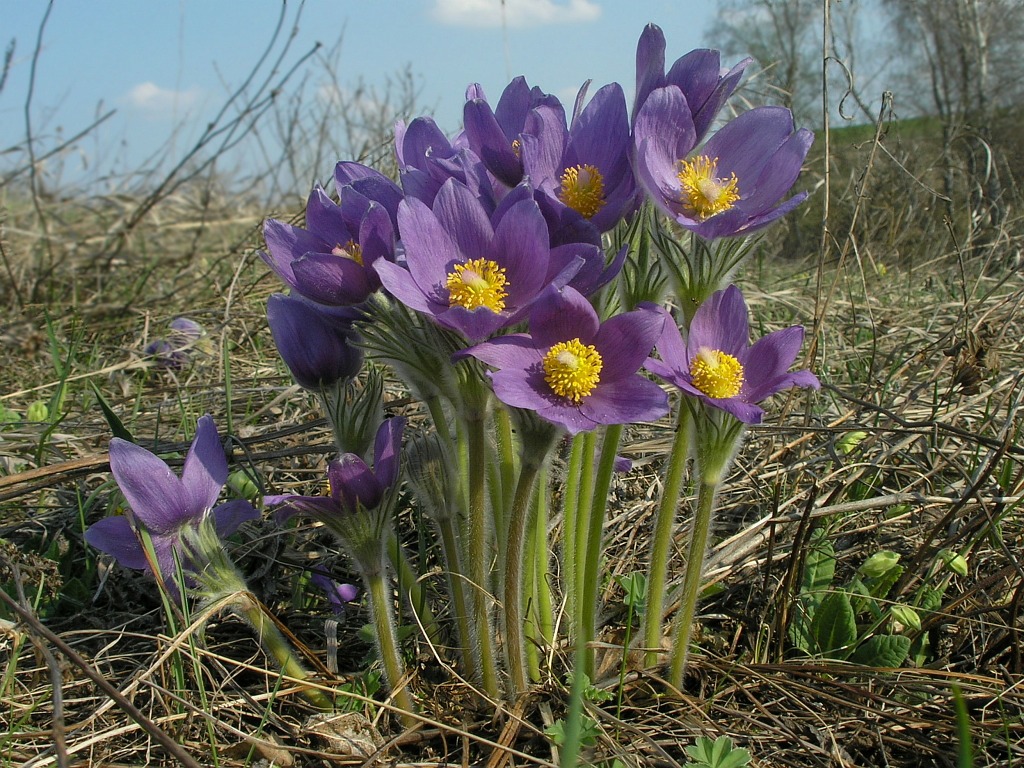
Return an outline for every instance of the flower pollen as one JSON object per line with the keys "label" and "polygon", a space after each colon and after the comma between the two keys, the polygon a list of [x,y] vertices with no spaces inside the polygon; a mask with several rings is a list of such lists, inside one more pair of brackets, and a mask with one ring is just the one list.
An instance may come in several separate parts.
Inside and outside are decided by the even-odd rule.
{"label": "flower pollen", "polygon": [[718,350],[702,348],[691,362],[690,373],[692,385],[710,398],[725,399],[734,397],[740,393],[744,380],[743,366],[736,357]]}
{"label": "flower pollen", "polygon": [[447,274],[447,287],[449,291],[449,305],[463,307],[470,310],[484,307],[498,314],[504,310],[507,293],[505,289],[506,281],[506,270],[491,260],[481,258],[454,265],[453,271]]}
{"label": "flower pollen", "polygon": [[602,174],[594,165],[576,165],[564,170],[561,179],[561,186],[558,196],[561,201],[588,219],[597,214],[604,206],[606,201]]}
{"label": "flower pollen", "polygon": [[680,170],[677,175],[681,186],[682,203],[702,220],[731,209],[740,197],[737,187],[738,183],[737,177],[733,174],[727,179],[717,178],[717,158],[712,159],[698,155],[690,161],[684,160],[680,161]]}
{"label": "flower pollen", "polygon": [[584,345],[578,337],[573,339],[553,345],[543,359],[545,380],[555,394],[577,403],[593,392],[599,382],[603,363],[600,353],[591,345]]}
{"label": "flower pollen", "polygon": [[360,266],[364,265],[361,246],[353,240],[349,239],[344,245],[338,244],[332,250],[332,254],[340,257],[349,259],[355,262]]}

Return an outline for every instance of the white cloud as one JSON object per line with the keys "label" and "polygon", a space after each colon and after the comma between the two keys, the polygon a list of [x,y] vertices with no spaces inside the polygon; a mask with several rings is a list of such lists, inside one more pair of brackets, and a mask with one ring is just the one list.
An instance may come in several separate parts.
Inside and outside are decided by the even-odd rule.
{"label": "white cloud", "polygon": [[602,13],[600,6],[593,0],[435,0],[433,11],[434,18],[444,24],[456,26],[495,27],[506,25],[510,27],[522,27],[595,21]]}
{"label": "white cloud", "polygon": [[201,90],[195,87],[180,91],[176,91],[162,88],[151,82],[147,81],[139,84],[130,89],[122,100],[132,107],[153,114],[161,114],[183,113],[199,102]]}

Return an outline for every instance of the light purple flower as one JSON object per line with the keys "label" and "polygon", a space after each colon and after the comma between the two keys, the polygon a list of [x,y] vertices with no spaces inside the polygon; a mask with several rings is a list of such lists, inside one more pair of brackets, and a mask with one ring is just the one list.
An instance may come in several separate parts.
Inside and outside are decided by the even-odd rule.
{"label": "light purple flower", "polygon": [[668,412],[667,397],[658,385],[637,373],[661,332],[665,316],[651,309],[640,309],[613,317],[601,324],[594,309],[578,291],[569,287],[559,290],[552,286],[546,290],[530,310],[530,334],[512,334],[484,342],[461,352],[460,356],[470,355],[497,369],[489,373],[496,398],[510,406],[534,411],[542,418],[563,427],[572,435],[602,425],[654,420]]}
{"label": "light purple flower", "polygon": [[523,180],[523,165],[521,157],[521,139],[528,113],[537,108],[553,110],[555,119],[565,123],[564,109],[557,97],[545,93],[536,87],[530,88],[524,77],[520,76],[512,80],[504,90],[496,107],[492,110],[480,85],[475,83],[467,89],[464,111],[464,128],[466,140],[470,148],[496,178],[511,189]]}
{"label": "light purple flower", "polygon": [[727,412],[743,423],[760,424],[765,413],[758,403],[775,393],[793,387],[818,389],[820,384],[816,376],[808,370],[789,371],[799,353],[804,334],[802,326],[793,326],[770,333],[750,345],[747,309],[742,293],[734,284],[724,290],[716,292],[695,311],[686,341],[667,311],[663,334],[657,344],[657,351],[661,359],[649,358],[644,366],[649,371],[709,405]]}
{"label": "light purple flower", "polygon": [[[407,269],[395,264],[381,263],[378,270],[385,288],[406,306],[430,316],[438,324],[459,332],[472,341],[482,340],[500,329],[518,321],[543,287],[548,284],[551,253],[547,224],[532,196],[526,194],[512,204],[501,206],[499,218],[493,223],[486,209],[466,186],[450,178],[438,192],[432,208],[415,198],[407,198],[399,208],[399,219],[405,250]],[[580,265],[571,263],[563,279],[569,279]]]}
{"label": "light purple flower", "polygon": [[198,322],[186,317],[177,317],[169,323],[170,332],[165,337],[153,340],[144,348],[144,354],[153,356],[158,366],[170,369],[181,369],[189,360],[189,350],[202,335],[204,331],[202,326]]}
{"label": "light purple flower", "polygon": [[633,214],[637,205],[636,186],[630,162],[631,145],[629,120],[622,88],[616,82],[600,88],[579,114],[573,116],[571,127],[567,128],[562,114],[552,109],[534,109],[528,114],[521,138],[521,155],[524,171],[533,186],[545,194],[554,205],[574,211],[601,232],[609,231],[622,219]]}
{"label": "light purple flower", "polygon": [[655,204],[685,228],[706,239],[748,234],[776,220],[797,206],[808,195],[804,191],[782,202],[798,177],[804,160],[813,140],[813,133],[805,129],[795,130],[791,111],[781,107],[760,107],[744,113],[721,128],[700,150],[693,152],[698,137],[685,97],[678,87],[670,85],[653,91],[646,100],[637,118],[634,134],[637,150],[635,159],[637,178]]}
{"label": "light purple flower", "polygon": [[666,42],[663,31],[656,24],[648,24],[639,37],[636,55],[636,87],[634,105],[632,111],[634,122],[648,96],[657,88],[673,85],[680,89],[688,104],[698,142],[706,135],[720,109],[739,84],[745,69],[753,60],[748,57],[727,71],[722,68],[720,52],[712,49],[696,49],[677,59],[666,74],[665,69]]}
{"label": "light purple flower", "polygon": [[114,438],[110,444],[110,463],[112,474],[131,508],[126,514],[108,517],[90,526],[85,533],[85,539],[91,546],[113,556],[124,567],[144,570],[150,567],[138,531],[143,528],[150,536],[160,573],[173,593],[178,592],[174,582],[176,557],[187,571],[198,572],[205,564],[192,562],[182,547],[182,532],[188,528],[198,529],[200,521],[208,514],[213,516],[217,532],[222,537],[232,534],[242,522],[258,517],[256,509],[245,499],[235,499],[213,508],[228,477],[228,463],[212,418],[207,414],[198,421],[195,435],[186,457],[181,477],[177,477],[163,460],[144,448],[119,438]]}
{"label": "light purple flower", "polygon": [[343,614],[347,604],[355,600],[359,592],[358,588],[354,585],[335,581],[325,572],[319,569],[312,569],[310,577],[310,581],[325,592],[329,604],[335,614]]}
{"label": "light purple flower", "polygon": [[380,286],[374,267],[377,261],[394,259],[396,236],[391,216],[383,205],[367,197],[351,186],[342,189],[339,204],[330,199],[321,187],[316,186],[307,201],[305,230],[274,219],[267,220],[263,229],[269,252],[260,252],[260,256],[282,281],[310,300],[326,305],[347,306],[361,303]]}

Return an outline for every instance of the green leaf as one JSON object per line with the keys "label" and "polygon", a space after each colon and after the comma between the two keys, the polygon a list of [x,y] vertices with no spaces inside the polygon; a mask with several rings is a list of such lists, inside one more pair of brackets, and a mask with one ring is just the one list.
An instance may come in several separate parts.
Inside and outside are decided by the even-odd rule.
{"label": "green leaf", "polygon": [[886,598],[892,588],[900,578],[904,570],[903,566],[895,565],[887,571],[877,578],[870,579],[868,584],[871,595],[877,599],[882,599]]}
{"label": "green leaf", "polygon": [[868,435],[868,432],[858,430],[846,433],[836,440],[835,447],[838,454],[847,455],[853,451]]}
{"label": "green leaf", "polygon": [[844,659],[849,655],[857,638],[857,630],[855,616],[848,593],[841,591],[837,591],[827,595],[820,604],[811,621],[811,632],[817,654],[833,658]]}
{"label": "green leaf", "polygon": [[943,562],[945,567],[957,575],[962,577],[966,577],[968,573],[968,564],[965,558],[961,555],[953,551],[946,549],[939,550],[938,556]]}
{"label": "green leaf", "polygon": [[685,749],[690,761],[688,765],[694,768],[741,768],[749,763],[751,759],[749,751],[744,748],[734,748],[731,739],[725,734],[712,741],[709,737],[699,736],[695,744]]}
{"label": "green leaf", "polygon": [[129,430],[124,426],[122,422],[110,406],[94,382],[89,382],[102,412],[114,437],[117,437],[131,442],[135,442],[133,437]]}
{"label": "green leaf", "polygon": [[886,550],[882,550],[872,555],[865,560],[858,570],[864,576],[871,579],[876,579],[884,575],[896,566],[900,559],[900,554]]}
{"label": "green leaf", "polygon": [[832,543],[828,540],[824,531],[818,529],[812,534],[808,547],[800,588],[802,593],[814,593],[828,590],[832,583],[835,571],[836,557]]}
{"label": "green leaf", "polygon": [[624,591],[625,595],[623,599],[623,604],[628,607],[632,607],[637,611],[642,611],[645,602],[647,591],[647,582],[646,575],[641,572],[635,572],[629,574],[615,577],[616,581]]}
{"label": "green leaf", "polygon": [[871,667],[900,667],[906,659],[911,646],[911,638],[901,635],[878,634],[871,637],[857,648],[850,658],[853,663]]}
{"label": "green leaf", "polygon": [[904,605],[893,605],[891,609],[892,618],[897,622],[913,630],[920,630],[922,625],[920,616],[914,608]]}

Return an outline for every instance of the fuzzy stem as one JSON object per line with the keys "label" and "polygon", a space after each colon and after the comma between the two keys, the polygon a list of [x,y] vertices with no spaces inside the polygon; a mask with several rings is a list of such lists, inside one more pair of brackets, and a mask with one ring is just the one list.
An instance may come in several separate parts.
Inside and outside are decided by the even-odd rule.
{"label": "fuzzy stem", "polygon": [[701,577],[711,526],[712,516],[719,483],[714,481],[708,482],[702,480],[699,488],[697,505],[691,527],[680,607],[676,619],[672,656],[668,679],[669,683],[678,689],[682,688],[697,602],[701,585]]}
{"label": "fuzzy stem", "polygon": [[673,531],[690,447],[692,421],[687,403],[679,401],[676,429],[655,521],[647,578],[647,597],[644,624],[643,642],[646,649],[645,666],[652,667],[658,664],[663,627],[664,603],[668,571],[668,563]]}
{"label": "fuzzy stem", "polygon": [[465,591],[465,579],[460,547],[459,548],[454,516],[447,515],[438,519],[437,523],[441,538],[442,549],[446,562],[458,636],[464,664],[464,673],[469,680],[477,679],[478,671],[474,650],[476,645],[469,617],[469,611]]}
{"label": "fuzzy stem", "polygon": [[364,580],[370,600],[370,605],[379,652],[389,686],[396,705],[401,711],[400,716],[404,726],[408,728],[416,725],[417,721],[411,714],[415,709],[408,689],[404,686],[405,666],[401,655],[394,625],[390,591],[384,576],[384,568],[372,572],[363,572]]}
{"label": "fuzzy stem", "polygon": [[412,609],[418,618],[430,642],[437,647],[441,644],[440,628],[437,621],[429,607],[421,584],[396,535],[392,531],[388,537],[388,555],[397,574],[400,594],[407,595]]}
{"label": "fuzzy stem", "polygon": [[582,617],[585,591],[587,542],[589,537],[591,508],[594,496],[594,461],[596,442],[596,434],[592,431],[584,435],[580,470],[579,491],[577,498],[577,510],[574,531],[574,548],[577,560],[576,565],[574,591],[575,596],[574,611],[571,615],[573,621],[572,628],[574,633],[578,633],[583,625]]}
{"label": "fuzzy stem", "polygon": [[562,560],[563,582],[568,615],[575,620],[577,599],[577,557],[578,547],[577,536],[579,489],[583,460],[585,435],[577,435],[572,438],[569,458],[567,464],[567,479],[562,501],[563,507],[562,540]]}
{"label": "fuzzy stem", "polygon": [[510,679],[509,695],[513,698],[526,690],[528,685],[523,632],[523,585],[524,551],[532,506],[533,484],[541,465],[534,457],[524,457],[510,513],[508,526],[504,588],[505,653]]}
{"label": "fuzzy stem", "polygon": [[[233,606],[253,628],[261,645],[277,662],[283,675],[302,681],[308,680],[309,675],[295,655],[293,649],[261,603],[247,593],[239,593],[237,598],[233,602]],[[316,688],[303,688],[302,693],[314,706],[325,711],[332,711],[334,707],[333,703],[323,692]]]}
{"label": "fuzzy stem", "polygon": [[[614,424],[606,427],[597,476],[593,486],[592,505],[589,516],[589,527],[586,543],[586,557],[583,575],[581,614],[581,627],[582,633],[577,642],[587,646],[597,638],[598,594],[601,581],[599,572],[603,530],[611,481],[614,469],[614,461],[623,429],[622,425]],[[593,648],[588,648],[584,672],[593,680],[595,664],[595,653]]]}
{"label": "fuzzy stem", "polygon": [[535,572],[535,595],[534,608],[537,614],[537,622],[540,638],[544,644],[551,646],[554,636],[554,613],[549,578],[549,552],[548,529],[549,520],[548,497],[548,475],[546,468],[542,468],[535,494],[536,512],[534,516],[534,555],[533,560]]}
{"label": "fuzzy stem", "polygon": [[490,697],[498,697],[497,673],[490,619],[489,566],[491,559],[488,544],[489,521],[486,500],[486,479],[487,460],[485,426],[485,417],[482,413],[466,422],[468,442],[468,520],[469,532],[468,566],[473,589],[471,602],[479,652],[479,666],[483,689]]}

